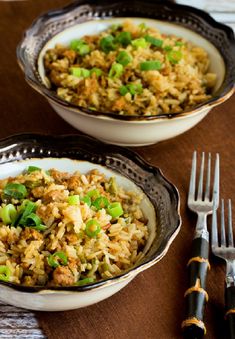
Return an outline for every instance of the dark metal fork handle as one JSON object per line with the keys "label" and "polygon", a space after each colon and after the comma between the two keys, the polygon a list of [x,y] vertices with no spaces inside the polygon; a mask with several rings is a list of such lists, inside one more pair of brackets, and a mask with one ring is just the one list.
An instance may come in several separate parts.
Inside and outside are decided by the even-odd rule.
{"label": "dark metal fork handle", "polygon": [[202,338],[206,332],[206,328],[203,319],[204,315],[204,311],[205,305],[208,300],[208,295],[206,291],[206,281],[207,271],[209,267],[208,254],[209,256],[209,243],[204,237],[198,237],[194,238],[192,248],[192,254],[191,258],[188,263],[189,277],[189,283],[190,287],[186,290],[185,294],[186,302],[186,319],[182,322],[182,326],[183,332],[185,338]]}
{"label": "dark metal fork handle", "polygon": [[235,286],[225,287],[225,310],[226,314],[225,315],[227,331],[227,338],[230,339],[235,339]]}

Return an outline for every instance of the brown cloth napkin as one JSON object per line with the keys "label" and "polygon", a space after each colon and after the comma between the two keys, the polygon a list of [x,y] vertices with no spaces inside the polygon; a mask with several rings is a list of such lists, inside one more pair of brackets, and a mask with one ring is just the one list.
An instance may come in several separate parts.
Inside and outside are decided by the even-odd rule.
{"label": "brown cloth napkin", "polygon": [[[184,292],[187,287],[187,278],[186,265],[189,258],[193,231],[195,226],[196,218],[186,207],[186,198],[190,173],[192,152],[195,150],[215,153],[219,151],[221,158],[221,196],[232,199],[235,207],[235,171],[235,138],[234,134],[235,124],[235,95],[230,100],[215,109],[200,123],[194,128],[179,137],[151,146],[134,149],[150,163],[161,168],[166,177],[178,187],[181,199],[182,228],[165,257],[153,267],[140,274],[126,287],[115,295],[104,301],[89,307],[72,311],[53,313],[36,312],[37,317],[46,336],[50,339],[100,339],[156,339],[174,339],[181,338],[181,331],[180,326],[184,316]],[[30,0],[13,2],[0,2],[0,75],[0,105],[1,109],[0,122],[0,138],[16,133],[27,132],[36,132],[56,134],[79,133],[58,117],[43,97],[38,94],[27,85],[16,61],[15,48],[21,37],[23,32],[40,13],[66,4],[67,0]],[[216,339],[223,338],[223,304],[224,266],[222,262],[211,256],[210,261],[212,266],[208,276],[208,286],[209,302],[206,309],[205,318],[208,339]]]}

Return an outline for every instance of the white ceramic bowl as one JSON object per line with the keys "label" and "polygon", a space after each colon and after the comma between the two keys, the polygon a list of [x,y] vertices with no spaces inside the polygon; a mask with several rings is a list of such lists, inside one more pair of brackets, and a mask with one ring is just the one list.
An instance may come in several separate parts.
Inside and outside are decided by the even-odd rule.
{"label": "white ceramic bowl", "polygon": [[179,198],[177,189],[165,179],[159,169],[150,166],[134,153],[111,145],[106,145],[88,137],[68,136],[57,137],[33,135],[20,135],[0,141],[0,179],[17,175],[30,165],[37,166],[44,169],[56,168],[62,171],[73,172],[79,170],[82,174],[96,167],[108,177],[115,176],[118,184],[130,191],[141,192],[144,196],[141,205],[141,209],[148,220],[149,238],[143,251],[143,255],[135,266],[118,276],[84,286],[56,287],[46,287],[36,286],[32,287],[0,281],[0,300],[15,306],[34,310],[49,311],[56,311],[69,310],[87,306],[98,302],[111,296],[125,286],[139,273],[158,262],[166,253],[180,228],[181,221],[179,213]]}
{"label": "white ceramic bowl", "polygon": [[[73,4],[55,13],[51,12],[37,19],[28,31],[26,31],[25,37],[18,47],[18,59],[25,73],[27,81],[38,91],[45,96],[53,108],[60,116],[74,127],[92,136],[109,143],[130,146],[139,146],[151,144],[174,137],[190,129],[205,117],[212,108],[229,98],[234,90],[235,73],[234,68],[234,53],[235,45],[233,32],[227,27],[216,22],[207,14],[194,8],[175,4],[168,4],[169,8],[162,6],[158,3],[149,5],[147,0],[142,8],[135,4],[122,8],[122,1],[116,2],[117,12],[112,5],[102,6],[102,0],[99,6],[93,5],[88,0],[85,5]],[[217,74],[217,81],[213,94],[213,98],[206,102],[184,112],[171,115],[167,114],[147,117],[120,115],[113,113],[103,113],[75,106],[62,100],[50,89],[43,65],[43,57],[47,49],[54,47],[56,43],[68,44],[72,39],[92,34],[96,34],[106,29],[109,25],[123,22],[128,16],[128,9],[130,12],[132,7],[131,18],[136,25],[145,22],[148,26],[157,28],[163,33],[176,35],[187,39],[204,48],[207,52],[211,61],[210,71]],[[32,58],[34,62],[34,69],[29,69]],[[147,11],[148,7],[152,9],[156,12]],[[36,48],[36,52],[32,53],[32,48]]]}

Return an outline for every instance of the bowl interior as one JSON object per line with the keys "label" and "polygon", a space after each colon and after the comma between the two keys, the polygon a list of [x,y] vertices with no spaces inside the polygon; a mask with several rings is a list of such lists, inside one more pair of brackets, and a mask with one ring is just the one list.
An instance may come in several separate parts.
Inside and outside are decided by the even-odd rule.
{"label": "bowl interior", "polygon": [[[206,50],[209,56],[210,62],[209,71],[215,73],[217,76],[217,81],[213,90],[214,94],[221,86],[224,80],[225,74],[225,63],[218,49],[209,41],[193,31],[182,26],[164,21],[157,20],[146,18],[130,18],[137,25],[143,22],[148,26],[158,29],[165,34],[172,34],[186,39]],[[83,37],[85,35],[92,35],[97,34],[103,31],[113,24],[121,23],[128,18],[120,17],[121,18],[101,19],[94,19],[83,23],[77,24],[62,31],[51,38],[43,47],[38,58],[38,71],[44,85],[49,88],[50,85],[45,73],[43,62],[43,58],[47,50],[54,47],[57,43],[61,44],[68,45],[71,40]]]}

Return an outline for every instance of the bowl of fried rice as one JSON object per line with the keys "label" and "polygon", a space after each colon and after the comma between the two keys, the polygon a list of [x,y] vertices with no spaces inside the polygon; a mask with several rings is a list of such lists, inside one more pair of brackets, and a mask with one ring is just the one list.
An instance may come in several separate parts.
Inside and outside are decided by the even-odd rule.
{"label": "bowl of fried rice", "polygon": [[233,31],[228,27],[217,22],[203,11],[187,6],[167,2],[139,1],[129,4],[118,1],[114,3],[87,1],[77,1],[61,10],[51,11],[37,19],[27,31],[17,50],[18,61],[24,72],[27,81],[31,85],[48,100],[51,105],[62,118],[79,130],[104,141],[121,145],[138,146],[151,144],[174,137],[186,131],[203,119],[212,108],[229,98],[234,91],[235,75],[234,57],[235,43]]}
{"label": "bowl of fried rice", "polygon": [[0,141],[0,198],[0,300],[19,307],[36,310],[57,311],[73,309],[88,306],[111,296],[125,286],[138,274],[158,262],[167,252],[170,245],[180,229],[181,219],[179,213],[179,197],[177,189],[163,175],[159,169],[148,164],[135,153],[117,146],[105,144],[86,136],[67,136],[17,135]]}

